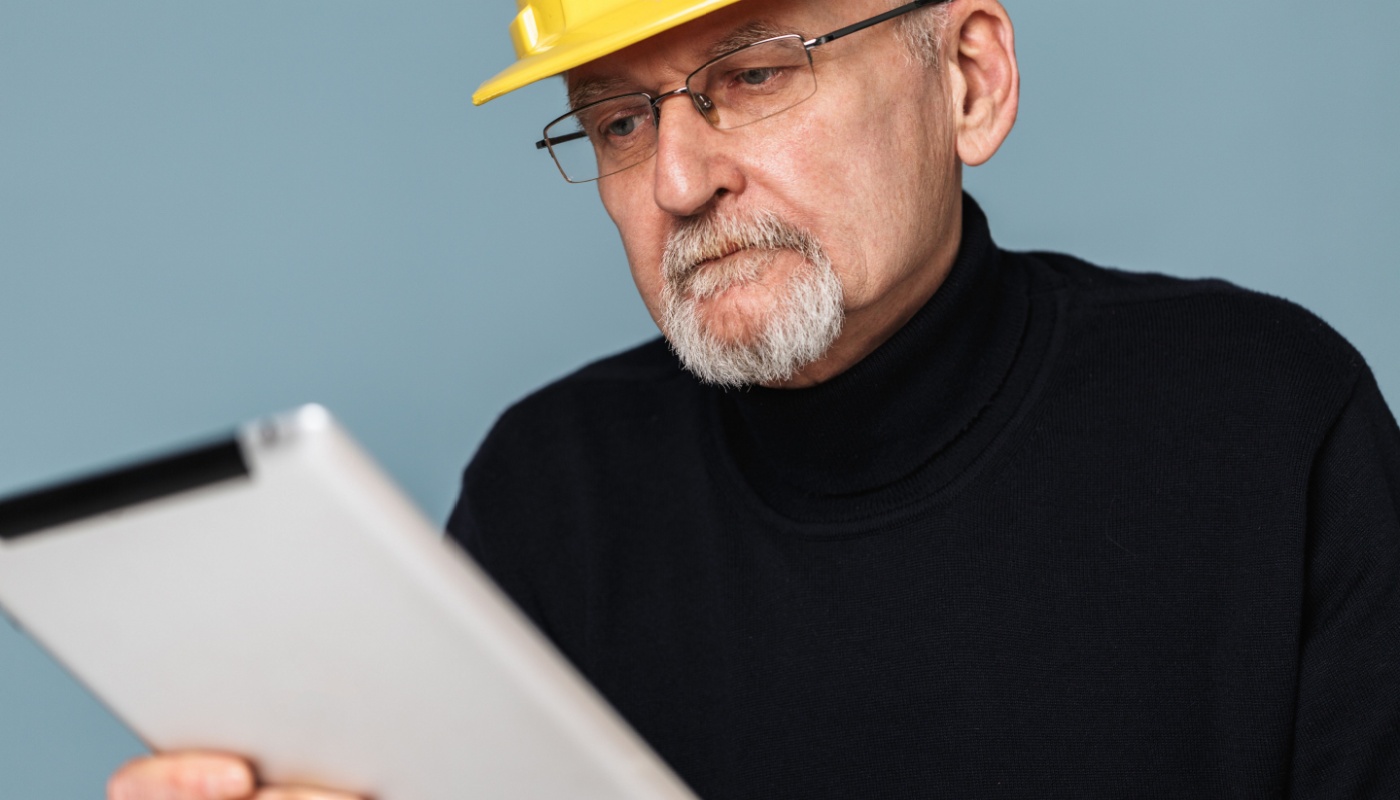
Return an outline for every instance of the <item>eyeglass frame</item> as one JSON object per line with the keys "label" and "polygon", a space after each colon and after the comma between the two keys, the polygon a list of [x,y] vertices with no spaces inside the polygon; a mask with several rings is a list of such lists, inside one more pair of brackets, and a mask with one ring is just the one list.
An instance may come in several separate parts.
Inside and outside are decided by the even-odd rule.
{"label": "eyeglass frame", "polygon": [[[594,106],[634,96],[647,98],[654,124],[659,128],[662,101],[676,95],[688,95],[698,113],[713,126],[709,113],[713,107],[713,102],[706,95],[691,91],[689,84],[694,77],[716,63],[743,51],[783,39],[794,38],[797,34],[786,34],[747,44],[711,58],[689,74],[677,89],[656,95],[643,91],[626,93],[597,100],[561,115],[548,123],[543,131]],[[889,20],[925,7],[944,4],[952,0],[912,0],[914,1],[823,35],[802,41],[810,67],[812,49]],[[588,137],[588,132],[580,130],[556,137],[547,136],[535,143],[536,150],[548,150],[565,181],[572,184],[590,183],[639,165],[652,158],[652,155],[609,173],[585,180],[570,179],[552,146]],[[771,116],[790,110],[794,105],[775,112]]]}

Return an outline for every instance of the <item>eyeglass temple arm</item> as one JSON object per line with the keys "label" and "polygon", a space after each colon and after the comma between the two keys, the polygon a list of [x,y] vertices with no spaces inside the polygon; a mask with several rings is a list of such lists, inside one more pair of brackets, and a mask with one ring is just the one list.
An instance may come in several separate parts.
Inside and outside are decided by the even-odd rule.
{"label": "eyeglass temple arm", "polygon": [[950,0],[914,0],[914,1],[879,15],[845,27],[803,43],[809,48],[825,44],[832,41],[896,17],[926,6],[942,4]]}
{"label": "eyeglass temple arm", "polygon": [[535,143],[536,150],[541,150],[546,149],[554,144],[560,144],[587,137],[587,133],[580,131],[576,131],[565,135],[546,138]]}

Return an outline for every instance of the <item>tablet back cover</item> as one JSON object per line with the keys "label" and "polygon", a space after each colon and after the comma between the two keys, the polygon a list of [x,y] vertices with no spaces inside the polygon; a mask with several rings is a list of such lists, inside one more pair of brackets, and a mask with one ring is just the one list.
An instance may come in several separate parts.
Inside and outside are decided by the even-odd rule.
{"label": "tablet back cover", "polygon": [[383,800],[458,800],[462,798],[690,798],[694,797],[467,558],[434,529],[321,408],[312,408],[245,427],[237,437],[168,458],[0,503],[0,605],[156,750],[211,749],[248,755],[267,782],[332,787]]}

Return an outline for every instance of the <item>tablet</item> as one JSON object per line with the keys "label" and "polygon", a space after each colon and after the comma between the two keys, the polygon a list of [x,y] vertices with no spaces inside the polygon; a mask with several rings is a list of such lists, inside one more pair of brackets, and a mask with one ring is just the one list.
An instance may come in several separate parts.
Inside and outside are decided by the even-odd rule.
{"label": "tablet", "polygon": [[243,754],[253,760],[265,782],[334,788],[381,800],[695,798],[686,787],[462,552],[436,530],[322,408],[312,407],[245,426],[228,439],[0,502],[0,606],[156,751],[203,749]]}

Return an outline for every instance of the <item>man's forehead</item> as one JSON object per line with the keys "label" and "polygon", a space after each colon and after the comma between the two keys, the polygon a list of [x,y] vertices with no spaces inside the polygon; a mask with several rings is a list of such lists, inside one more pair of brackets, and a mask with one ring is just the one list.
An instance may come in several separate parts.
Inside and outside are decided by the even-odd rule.
{"label": "man's forehead", "polygon": [[718,19],[710,20],[703,18],[671,30],[661,35],[572,70],[565,75],[570,107],[575,109],[609,96],[636,91],[658,92],[664,87],[646,84],[646,72],[655,71],[658,64],[682,76],[719,55],[772,37],[789,34],[806,35],[806,31],[799,29],[793,14],[772,9],[768,3],[738,3],[733,8],[747,12],[739,14],[717,14]]}

